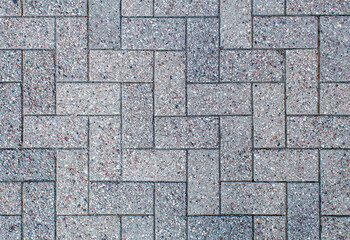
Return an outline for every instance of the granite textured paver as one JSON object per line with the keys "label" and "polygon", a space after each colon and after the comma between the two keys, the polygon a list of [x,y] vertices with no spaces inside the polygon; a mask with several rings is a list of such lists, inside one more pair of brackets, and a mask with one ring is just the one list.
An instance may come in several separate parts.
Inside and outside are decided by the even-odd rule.
{"label": "granite textured paver", "polygon": [[284,240],[286,239],[286,235],[285,231],[286,227],[286,221],[285,216],[255,216],[254,219],[254,240],[270,239],[273,240]]}
{"label": "granite textured paver", "polygon": [[0,53],[0,82],[20,82],[21,80],[21,76],[22,72],[21,71],[21,51],[17,50],[13,51],[7,50],[1,50]]}

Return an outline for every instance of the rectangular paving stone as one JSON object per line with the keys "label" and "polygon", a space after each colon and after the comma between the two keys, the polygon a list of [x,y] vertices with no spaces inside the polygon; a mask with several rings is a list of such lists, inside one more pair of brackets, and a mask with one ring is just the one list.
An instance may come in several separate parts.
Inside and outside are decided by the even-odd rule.
{"label": "rectangular paving stone", "polygon": [[155,107],[154,111],[156,116],[177,115],[185,115],[186,107],[186,52],[172,52],[155,52],[155,65],[154,88],[154,93],[155,97],[154,101]]}
{"label": "rectangular paving stone", "polygon": [[285,98],[284,93],[284,84],[253,84],[253,103],[254,120],[253,118],[254,126],[254,146],[258,148],[267,147],[285,147],[285,106],[284,102]]}
{"label": "rectangular paving stone", "polygon": [[218,145],[218,118],[208,117],[204,118],[200,117],[157,117],[155,120],[155,144],[156,148],[216,148]]}
{"label": "rectangular paving stone", "polygon": [[125,84],[122,88],[122,141],[123,147],[136,148],[152,147],[153,145],[153,100],[153,88],[152,84]]}
{"label": "rectangular paving stone", "polygon": [[22,206],[21,201],[21,183],[1,182],[0,183],[0,214],[3,215],[14,215],[16,214],[20,215]]}
{"label": "rectangular paving stone", "polygon": [[256,15],[283,15],[284,13],[285,1],[283,0],[257,0],[253,1],[253,14]]}
{"label": "rectangular paving stone", "polygon": [[31,182],[23,184],[23,235],[24,239],[55,239],[55,210],[54,206],[55,202],[55,183],[49,182]]}
{"label": "rectangular paving stone", "polygon": [[251,84],[231,83],[229,84],[192,84],[188,85],[187,89],[188,93],[188,111],[190,115],[222,115],[245,114],[250,114],[252,109],[251,108]]}
{"label": "rectangular paving stone", "polygon": [[91,182],[90,185],[90,213],[97,214],[153,214],[153,203],[154,189],[153,184],[149,183],[137,183],[99,182]]}
{"label": "rectangular paving stone", "polygon": [[219,54],[219,24],[218,19],[210,18],[197,18],[188,20],[187,35],[187,82],[215,82],[219,80],[219,64],[218,60]]}
{"label": "rectangular paving stone", "polygon": [[90,180],[100,180],[104,181],[113,180],[118,180],[121,174],[121,124],[120,117],[90,117],[89,140],[89,154],[90,158],[89,162],[90,172]]}
{"label": "rectangular paving stone", "polygon": [[350,83],[335,83],[327,84],[325,83],[320,85],[320,113],[322,114],[343,115],[350,114]]}
{"label": "rectangular paving stone", "polygon": [[192,217],[189,217],[188,223],[189,225],[189,239],[195,240],[216,239],[252,239],[252,223],[251,216],[196,216]]}
{"label": "rectangular paving stone", "polygon": [[129,240],[136,240],[140,239],[149,240],[153,240],[154,238],[154,217],[152,216],[123,216],[122,219],[122,239]]}
{"label": "rectangular paving stone", "polygon": [[23,54],[23,110],[24,114],[55,114],[55,79],[54,52],[48,51],[25,51]]}
{"label": "rectangular paving stone", "polygon": [[297,0],[288,0],[287,3],[287,14],[294,14],[298,15],[303,14],[303,15],[307,14],[307,15],[311,14],[324,15],[329,14],[327,15],[348,14],[350,13],[350,5],[348,1],[340,0],[330,0],[326,1],[320,0],[311,0],[307,1]]}
{"label": "rectangular paving stone", "polygon": [[22,115],[21,92],[21,88],[20,84],[14,83],[5,83],[0,85],[0,148],[6,148],[19,147],[21,143],[21,139],[22,135],[21,131],[22,129]]}
{"label": "rectangular paving stone", "polygon": [[77,239],[119,239],[120,235],[120,220],[119,216],[57,216],[57,235],[58,239],[64,240]]}
{"label": "rectangular paving stone", "polygon": [[225,49],[230,48],[250,48],[252,39],[251,38],[251,0],[235,0],[231,1],[225,0],[220,0],[220,23],[221,42],[220,46]]}
{"label": "rectangular paving stone", "polygon": [[219,193],[219,150],[190,150],[188,153],[188,215],[195,214],[219,214]]}
{"label": "rectangular paving stone", "polygon": [[155,229],[156,239],[186,239],[187,234],[186,233],[187,226],[186,221],[186,199],[185,195],[186,189],[186,183],[155,183]]}
{"label": "rectangular paving stone", "polygon": [[214,0],[191,1],[183,0],[154,0],[154,12],[155,16],[177,16],[181,17],[196,16],[218,16],[218,1]]}
{"label": "rectangular paving stone", "polygon": [[317,50],[293,50],[289,51],[286,51],[286,109],[288,114],[317,114],[318,108],[317,104],[318,100],[318,61]]}
{"label": "rectangular paving stone", "polygon": [[253,38],[254,47],[261,48],[317,48],[317,17],[255,17],[253,22],[254,34]]}
{"label": "rectangular paving stone", "polygon": [[0,53],[0,82],[21,82],[21,52],[19,51],[15,51],[1,50]]}
{"label": "rectangular paving stone", "polygon": [[24,118],[24,133],[23,131],[24,145],[26,147],[39,147],[46,148],[44,147],[57,148],[70,148],[87,147],[87,127],[88,125],[86,117],[62,116],[28,116]]}
{"label": "rectangular paving stone", "polygon": [[21,1],[16,0],[12,1],[4,0],[0,0],[0,16],[20,16],[21,14],[22,7],[21,6]]}
{"label": "rectangular paving stone", "polygon": [[122,3],[122,15],[125,16],[152,16],[153,14],[153,0],[123,0]]}
{"label": "rectangular paving stone", "polygon": [[322,226],[321,239],[337,240],[342,239],[347,239],[350,234],[350,217],[322,217]]}
{"label": "rectangular paving stone", "polygon": [[285,206],[286,202],[285,197],[285,184],[281,183],[261,183],[249,182],[245,183],[233,182],[223,182],[221,185],[221,198],[222,214],[253,214],[251,215],[260,214],[258,215],[267,214],[285,214]]}
{"label": "rectangular paving stone", "polygon": [[122,18],[122,49],[127,49],[164,50],[185,50],[185,19],[170,19],[148,18]]}
{"label": "rectangular paving stone", "polygon": [[110,49],[120,48],[120,0],[89,0],[89,39],[90,37],[89,47],[93,49],[109,48]]}
{"label": "rectangular paving stone", "polygon": [[254,240],[267,239],[275,239],[284,240],[286,239],[285,226],[285,216],[255,216],[254,219]]}
{"label": "rectangular paving stone", "polygon": [[57,186],[56,195],[56,210],[57,214],[65,215],[74,214],[87,214],[88,206],[88,156],[87,151],[83,150],[57,150],[57,175],[56,188]]}
{"label": "rectangular paving stone", "polygon": [[220,117],[220,124],[221,138],[220,142],[221,166],[221,179],[224,181],[239,181],[252,180],[252,155],[251,151],[252,147],[252,118],[249,116],[234,116],[232,117]]}
{"label": "rectangular paving stone", "polygon": [[350,177],[350,173],[348,170],[350,166],[350,150],[321,150],[321,194],[322,204],[321,208],[322,214],[335,215],[350,215],[350,198],[349,200],[350,188],[349,181]]}
{"label": "rectangular paving stone", "polygon": [[55,16],[59,15],[72,16],[87,16],[87,0],[58,0],[54,1],[38,0],[23,0],[23,14],[27,16]]}
{"label": "rectangular paving stone", "polygon": [[350,118],[348,117],[324,116],[305,116],[301,117],[287,117],[287,131],[288,147],[309,148],[309,147],[334,148],[348,148],[350,144],[350,128],[349,130]]}
{"label": "rectangular paving stone", "polygon": [[287,182],[296,181],[318,181],[318,150],[259,150],[254,152],[254,171],[255,177],[253,178],[257,181],[289,181]]}
{"label": "rectangular paving stone", "polygon": [[98,115],[107,115],[120,114],[120,84],[112,83],[57,83],[57,114],[69,114]]}
{"label": "rectangular paving stone", "polygon": [[123,155],[123,181],[186,181],[186,152],[181,150],[124,150]]}
{"label": "rectangular paving stone", "polygon": [[0,238],[3,239],[19,240],[22,239],[21,228],[21,216],[0,216]]}
{"label": "rectangular paving stone", "polygon": [[225,82],[280,82],[282,81],[284,65],[285,64],[284,55],[283,51],[269,50],[234,50],[230,51],[221,51],[220,58],[220,70],[221,72],[220,81]]}
{"label": "rectangular paving stone", "polygon": [[57,18],[56,23],[56,63],[57,67],[56,74],[56,81],[87,81],[87,59],[88,55],[87,50],[87,18]]}

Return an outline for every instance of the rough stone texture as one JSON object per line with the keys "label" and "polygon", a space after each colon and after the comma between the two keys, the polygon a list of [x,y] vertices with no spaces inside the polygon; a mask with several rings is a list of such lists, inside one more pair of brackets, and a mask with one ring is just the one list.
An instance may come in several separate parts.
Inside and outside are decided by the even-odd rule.
{"label": "rough stone texture", "polygon": [[136,240],[140,239],[149,240],[153,240],[154,238],[154,230],[153,232],[154,226],[154,217],[152,216],[123,216],[122,219],[122,239],[129,240]]}
{"label": "rough stone texture", "polygon": [[254,0],[253,3],[253,14],[256,15],[283,15],[284,13],[285,1],[283,0]]}
{"label": "rough stone texture", "polygon": [[4,50],[6,51],[1,50],[0,53],[0,82],[20,82],[21,80],[21,52],[19,51],[12,51]]}
{"label": "rough stone texture", "polygon": [[154,0],[154,8],[155,6],[154,12],[155,16],[176,16],[180,17],[189,16],[218,16],[218,7],[217,0],[206,0],[198,1],[176,0]]}
{"label": "rough stone texture", "polygon": [[323,239],[336,240],[340,239],[344,239],[344,240],[348,238],[350,234],[350,217],[322,217],[322,233],[321,238]]}
{"label": "rough stone texture", "polygon": [[254,218],[254,240],[270,239],[273,240],[284,240],[286,239],[286,235],[285,230],[286,229],[285,224],[286,220],[285,216],[257,216],[255,217]]}
{"label": "rough stone texture", "polygon": [[22,0],[23,4],[23,11],[24,15],[31,16],[55,16],[59,15],[72,16],[87,16],[87,0],[58,0],[54,1],[38,0]]}
{"label": "rough stone texture", "polygon": [[21,183],[1,182],[0,183],[0,214],[5,215],[10,215],[21,214]]}
{"label": "rough stone texture", "polygon": [[0,16],[20,16],[21,14],[22,7],[21,6],[21,1],[16,1],[0,0]]}
{"label": "rough stone texture", "polygon": [[19,240],[22,239],[21,228],[21,216],[0,216],[0,238],[3,239]]}
{"label": "rough stone texture", "polygon": [[350,84],[335,83],[327,84],[325,83],[320,85],[320,112],[321,114],[344,115],[349,115],[350,113]]}
{"label": "rough stone texture", "polygon": [[300,14],[311,14],[324,15],[349,14],[350,12],[350,5],[348,1],[344,0],[330,0],[326,1],[320,0],[311,0],[307,1],[299,0],[288,0],[287,3],[287,14],[299,15]]}
{"label": "rough stone texture", "polygon": [[153,4],[154,0],[122,0],[122,15],[125,16],[152,16],[153,14]]}

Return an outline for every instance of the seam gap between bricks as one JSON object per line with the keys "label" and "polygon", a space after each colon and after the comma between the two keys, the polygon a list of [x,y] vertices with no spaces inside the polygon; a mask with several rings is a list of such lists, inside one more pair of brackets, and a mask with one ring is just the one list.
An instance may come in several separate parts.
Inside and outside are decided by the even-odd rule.
{"label": "seam gap between bricks", "polygon": [[55,166],[55,173],[54,190],[54,239],[57,239],[57,171],[58,163],[57,165],[58,159],[58,152],[55,148],[54,152]]}
{"label": "seam gap between bricks", "polygon": [[24,193],[24,182],[21,182],[21,239],[23,240],[24,238],[24,195],[23,197]]}
{"label": "seam gap between bricks", "polygon": [[[218,120],[218,176],[219,180],[218,185],[219,183],[218,200],[218,214],[222,214],[222,181],[221,183],[222,177],[221,154],[221,118],[219,115]],[[218,81],[221,82],[221,0],[218,0],[218,17],[219,15],[218,22]]]}
{"label": "seam gap between bricks", "polygon": [[119,29],[120,27],[119,32],[119,50],[122,50],[122,0],[120,0],[119,3]]}
{"label": "seam gap between bricks", "polygon": [[250,41],[251,47],[250,45],[250,50],[254,49],[254,22],[253,7],[254,3],[253,5],[253,0],[250,0],[251,7],[250,11],[251,17],[250,15],[251,23],[251,34],[250,38],[251,37]]}
{"label": "seam gap between bricks", "polygon": [[285,186],[285,234],[286,240],[288,240],[288,184],[286,181]]}
{"label": "seam gap between bricks", "polygon": [[218,121],[218,138],[219,136],[218,143],[218,168],[219,186],[219,194],[218,198],[219,204],[218,214],[221,214],[222,212],[222,196],[221,191],[222,187],[222,183],[221,178],[222,180],[221,171],[222,167],[221,166],[221,119],[219,116]]}
{"label": "seam gap between bricks", "polygon": [[21,4],[20,2],[21,8],[21,17],[23,17],[24,13],[24,6],[23,1],[25,0],[20,0]]}
{"label": "seam gap between bricks", "polygon": [[286,73],[287,65],[287,51],[284,51],[283,54],[284,63],[283,66],[282,76],[284,84],[283,88],[284,94],[283,92],[284,96],[283,100],[284,102],[284,123],[284,135],[285,133],[284,140],[284,148],[287,148],[287,142],[288,144],[287,138],[288,134],[287,129],[287,71]]}
{"label": "seam gap between bricks", "polygon": [[255,169],[254,154],[255,150],[254,141],[254,96],[253,91],[254,87],[252,86],[255,84],[251,83],[251,94],[251,113],[252,111],[251,118],[251,153],[251,161],[252,161],[251,165],[252,169],[251,171],[252,177],[251,175],[252,182],[255,182],[255,172],[254,167]]}
{"label": "seam gap between bricks", "polygon": [[153,183],[153,239],[156,240],[156,183]]}
{"label": "seam gap between bricks", "polygon": [[55,16],[54,21],[54,53],[53,57],[54,55],[54,102],[55,106],[54,113],[53,115],[57,115],[57,19]]}
{"label": "seam gap between bricks", "polygon": [[87,188],[87,214],[90,214],[90,183],[91,185],[90,176],[90,117],[88,117],[87,126],[87,160],[87,172],[88,176],[87,177],[88,181]]}
{"label": "seam gap between bricks", "polygon": [[321,81],[320,83],[321,78],[320,59],[320,17],[317,17],[317,24],[318,22],[317,29],[317,112],[320,116],[320,108],[321,101],[320,96],[321,88],[320,90],[321,85]]}
{"label": "seam gap between bricks", "polygon": [[156,59],[155,57],[156,53],[157,52],[153,51],[152,59],[153,63],[152,70],[152,86],[151,84],[152,90],[152,109],[153,107],[152,116],[152,136],[153,134],[152,141],[152,147],[155,148],[155,114],[155,67]]}
{"label": "seam gap between bricks", "polygon": [[322,150],[318,149],[318,176],[319,194],[318,198],[319,202],[319,226],[318,224],[319,230],[318,228],[319,235],[319,239],[321,240],[322,226],[321,219],[322,221],[322,211],[321,207],[322,207],[321,184],[321,151]]}
{"label": "seam gap between bricks", "polygon": [[186,201],[186,239],[190,238],[189,237],[189,230],[188,226],[189,227],[188,222],[189,210],[188,212],[189,207],[189,203],[188,190],[188,186],[189,180],[188,182],[189,176],[188,164],[189,154],[189,150],[186,150],[186,191],[185,195]]}
{"label": "seam gap between bricks", "polygon": [[152,16],[155,17],[155,1],[157,0],[152,0]]}
{"label": "seam gap between bricks", "polygon": [[125,18],[132,19],[185,19],[212,19],[219,18],[219,16],[196,16],[190,15],[192,16],[187,16],[181,15],[183,16],[122,16],[122,18],[127,19]]}
{"label": "seam gap between bricks", "polygon": [[21,81],[19,85],[20,86],[21,104],[21,138],[20,149],[22,149],[24,145],[24,54],[22,50],[21,53]]}
{"label": "seam gap between bricks", "polygon": [[253,214],[251,217],[252,231],[252,240],[256,239],[255,238],[255,226],[254,221],[255,223],[255,217]]}
{"label": "seam gap between bricks", "polygon": [[185,63],[185,116],[188,116],[188,21],[186,18],[185,23],[185,58],[186,56]]}
{"label": "seam gap between bricks", "polygon": [[284,0],[284,15],[287,15],[287,0]]}

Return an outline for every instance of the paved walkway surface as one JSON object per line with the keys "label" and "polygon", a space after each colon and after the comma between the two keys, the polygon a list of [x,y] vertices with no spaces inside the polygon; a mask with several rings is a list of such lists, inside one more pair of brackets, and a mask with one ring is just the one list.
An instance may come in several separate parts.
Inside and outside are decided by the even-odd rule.
{"label": "paved walkway surface", "polygon": [[104,240],[115,239],[214,239],[301,239],[350,240],[350,1],[344,0],[72,0],[0,0],[0,239],[86,239]]}

